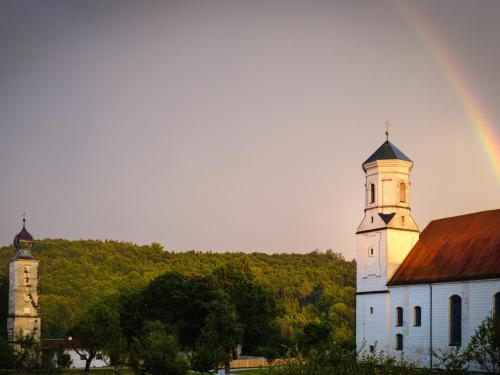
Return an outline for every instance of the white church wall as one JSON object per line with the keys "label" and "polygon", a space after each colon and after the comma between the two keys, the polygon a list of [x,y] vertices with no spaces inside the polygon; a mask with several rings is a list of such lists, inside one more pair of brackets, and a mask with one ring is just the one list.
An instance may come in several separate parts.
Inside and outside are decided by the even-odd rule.
{"label": "white church wall", "polygon": [[364,351],[369,352],[372,345],[375,351],[384,351],[386,354],[390,348],[387,338],[389,333],[388,321],[389,297],[389,293],[379,293],[375,294],[365,294],[357,295],[356,300],[356,339],[357,348],[361,349],[364,344]]}
{"label": "white church wall", "polygon": [[481,322],[493,311],[494,305],[494,295],[500,291],[500,279],[494,279],[492,280],[483,280],[460,282],[433,284],[433,345],[436,350],[441,350],[445,351],[449,349],[449,300],[452,295],[459,295],[462,299],[462,347],[465,348]]}
{"label": "white church wall", "polygon": [[[431,366],[429,353],[430,343],[430,284],[421,285],[398,286],[390,287],[390,354],[396,356],[402,355],[409,360],[426,367]],[[500,278],[492,280],[483,280],[432,284],[432,343],[434,351],[438,352],[449,350],[449,323],[450,312],[449,301],[451,296],[456,295],[462,297],[462,347],[465,348],[479,325],[494,308],[494,295],[500,291]],[[421,327],[414,327],[414,306],[421,306]],[[403,327],[396,327],[396,307],[403,307]],[[403,351],[395,351],[395,340],[398,333],[403,334]],[[437,359],[433,358],[433,367],[437,367]],[[477,367],[471,364],[471,370],[477,370]]]}
{"label": "white church wall", "polygon": [[[387,231],[379,231],[369,232],[357,235],[357,292],[378,291],[387,290],[386,268],[387,260],[387,254],[385,250],[387,246]],[[370,252],[370,249],[373,249],[373,256]]]}
{"label": "white church wall", "polygon": [[[430,289],[428,285],[413,285],[407,286],[390,287],[390,297],[391,301],[390,306],[390,349],[389,353],[394,356],[398,357],[402,355],[407,359],[413,362],[417,362],[421,366],[428,366],[430,360],[429,356],[430,340]],[[403,307],[403,327],[396,326],[396,307]],[[403,351],[396,350],[396,334],[403,334]],[[415,307],[421,307],[421,326],[415,326]]]}
{"label": "white church wall", "polygon": [[419,232],[405,230],[387,229],[387,262],[387,282],[391,279],[397,269],[404,260],[419,238]]}

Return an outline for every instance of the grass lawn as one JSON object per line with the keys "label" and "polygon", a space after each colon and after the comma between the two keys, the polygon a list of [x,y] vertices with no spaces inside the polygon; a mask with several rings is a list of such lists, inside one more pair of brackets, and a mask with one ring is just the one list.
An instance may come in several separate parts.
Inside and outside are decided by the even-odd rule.
{"label": "grass lawn", "polygon": [[[53,374],[61,375],[80,374],[84,374],[84,369],[64,369],[59,372],[52,371],[52,372],[48,370],[44,372],[41,371],[40,374],[48,374],[46,375]],[[103,369],[90,369],[90,374],[95,375],[110,375],[115,374],[114,369],[108,368]],[[0,370],[0,374],[10,374],[29,375],[34,374],[31,372],[18,372],[11,370]],[[123,375],[132,375],[134,371],[127,369],[120,369],[116,374]]]}

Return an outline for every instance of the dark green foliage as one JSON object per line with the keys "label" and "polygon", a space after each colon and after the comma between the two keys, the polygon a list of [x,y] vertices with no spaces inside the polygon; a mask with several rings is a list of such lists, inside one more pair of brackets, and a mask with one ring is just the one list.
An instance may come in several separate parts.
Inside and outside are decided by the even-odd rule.
{"label": "dark green foliage", "polygon": [[[0,276],[0,301],[2,301],[0,304],[0,337],[7,337],[7,323],[8,305],[9,283],[8,279],[8,275],[9,274],[5,273]],[[5,270],[1,267],[0,267],[0,272]]]}
{"label": "dark green foliage", "polygon": [[23,336],[12,346],[14,358],[14,368],[18,370],[31,370],[40,369],[42,366],[42,346],[39,340],[38,340],[32,335],[28,336]]}
{"label": "dark green foliage", "polygon": [[[127,294],[133,303],[132,293],[139,291],[155,278],[168,272],[174,272],[186,276],[206,276],[218,269],[229,267],[244,271],[242,279],[237,281],[241,287],[248,287],[248,276],[277,302],[277,308],[283,312],[276,321],[281,333],[289,337],[301,336],[305,325],[310,322],[323,321],[331,314],[330,307],[338,303],[344,304],[348,310],[347,315],[353,315],[355,306],[355,263],[345,261],[341,256],[330,251],[324,253],[267,255],[260,253],[202,253],[193,251],[178,253],[165,252],[160,245],[141,246],[125,242],[87,240],[73,241],[54,239],[35,241],[32,252],[40,262],[41,288],[40,302],[42,317],[42,332],[44,338],[65,338],[70,327],[76,324],[90,307],[121,294]],[[14,252],[13,246],[0,248],[0,297],[6,293],[6,279],[8,263]],[[258,332],[266,331],[264,327],[259,327],[259,321],[255,321],[248,325],[243,341],[248,349],[262,345]],[[261,301],[256,301],[235,303],[242,316],[244,310],[259,304],[267,308],[269,298],[257,293]],[[199,327],[183,327],[188,337],[195,337]],[[0,307],[1,328],[5,328],[6,308]],[[351,330],[354,325],[354,318],[347,325]],[[202,313],[203,305],[195,307]],[[174,303],[181,297],[172,296]],[[229,293],[236,297],[235,288]],[[248,318],[254,314],[248,309]]]}
{"label": "dark green foliage", "polygon": [[[287,360],[284,365],[270,369],[268,374],[279,375],[388,375],[406,375],[417,374],[415,366],[402,359],[398,360],[394,358],[384,356],[383,353],[377,353],[361,355],[352,347],[332,343],[323,345],[320,349],[312,348],[305,357],[299,352],[290,352],[291,359]],[[419,371],[418,374],[424,374]]]}
{"label": "dark green foliage", "polygon": [[130,363],[135,373],[140,374],[163,375],[186,375],[188,372],[188,364],[181,354],[175,336],[168,332],[168,328],[162,323],[158,321],[148,321],[143,324],[143,329],[140,336],[133,338],[130,347]]}
{"label": "dark green foliage", "polygon": [[239,323],[239,318],[233,305],[228,300],[220,299],[212,304],[211,308],[194,348],[194,356],[192,363],[195,370],[205,371],[209,369],[217,369],[222,366],[229,366],[229,362],[234,358],[234,351],[239,343],[241,343],[244,329],[243,324]]}
{"label": "dark green foliage", "polygon": [[85,358],[86,362],[85,371],[88,372],[92,361],[98,352],[107,355],[113,351],[118,343],[122,340],[122,336],[117,309],[104,304],[100,304],[95,306],[88,310],[84,317],[70,330],[70,335],[79,340],[80,346],[74,350],[83,349],[86,353],[79,352],[79,354]]}
{"label": "dark green foliage", "polygon": [[448,350],[444,350],[433,351],[433,355],[436,359],[436,363],[435,367],[441,369],[445,370],[451,374],[463,374],[467,371],[468,367],[468,355],[461,347],[457,346],[451,346]]}
{"label": "dark green foliage", "polygon": [[244,326],[243,335],[239,344],[242,344],[246,351],[254,352],[257,347],[267,344],[273,338],[279,334],[278,329],[277,320],[282,314],[277,305],[276,298],[271,293],[258,283],[251,271],[247,263],[236,265],[232,263],[228,264],[215,270],[213,275],[216,283],[228,296],[230,303],[234,305],[239,322]]}
{"label": "dark green foliage", "polygon": [[0,369],[5,369],[12,368],[14,367],[15,359],[13,348],[8,342],[7,339],[2,336],[0,336]]}
{"label": "dark green foliage", "polygon": [[[342,256],[329,251],[325,253],[315,252],[308,254],[280,254],[270,255],[259,253],[203,253],[192,251],[177,253],[166,252],[160,245],[140,246],[130,243],[110,241],[105,242],[89,240],[74,241],[46,239],[35,242],[32,252],[40,262],[40,302],[42,317],[42,333],[44,338],[63,338],[89,307],[116,295],[131,293],[145,287],[154,278],[168,272],[174,272],[188,276],[204,276],[226,266],[246,269],[241,286],[249,285],[245,280],[250,273],[258,285],[267,291],[278,301],[283,314],[276,321],[281,331],[288,336],[301,335],[303,326],[308,322],[326,319],[331,305],[342,302],[352,314],[355,307],[355,263],[345,261]],[[0,297],[6,293],[6,278],[9,260],[14,254],[13,246],[0,248]],[[244,340],[248,348],[259,346],[258,321],[253,326],[249,324]],[[1,327],[5,326],[6,308],[2,307],[0,312]],[[244,304],[237,304],[241,314]],[[354,327],[354,319],[349,326]],[[256,302],[265,305],[266,301]]]}
{"label": "dark green foliage", "polygon": [[479,326],[476,330],[469,343],[466,350],[466,357],[479,365],[481,369],[490,373],[495,374],[500,372],[500,318],[494,317],[491,313]]}
{"label": "dark green foliage", "polygon": [[65,353],[65,348],[64,345],[45,347],[42,350],[42,365],[43,369],[50,370],[50,373],[57,373],[61,369],[69,368],[71,363],[70,355]]}
{"label": "dark green foliage", "polygon": [[176,273],[168,273],[152,281],[142,293],[135,293],[131,296],[126,296],[122,303],[121,323],[125,334],[129,337],[139,335],[144,321],[159,321],[171,328],[179,339],[182,347],[192,347],[196,341],[199,335],[209,311],[211,303],[218,298],[219,291],[214,283],[207,278],[197,277],[188,278]]}

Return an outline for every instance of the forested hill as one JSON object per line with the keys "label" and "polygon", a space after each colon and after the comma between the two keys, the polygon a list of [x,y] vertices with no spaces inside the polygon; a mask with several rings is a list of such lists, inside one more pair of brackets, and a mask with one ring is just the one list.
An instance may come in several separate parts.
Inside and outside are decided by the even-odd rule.
{"label": "forested hill", "polygon": [[[345,322],[345,330],[350,331],[354,323],[355,294],[355,261],[347,261],[340,255],[330,251],[305,254],[281,254],[269,255],[261,253],[209,253],[192,251],[179,253],[166,252],[158,243],[144,246],[124,242],[87,240],[73,241],[57,239],[44,239],[36,242],[32,250],[33,255],[41,262],[40,268],[42,328],[44,338],[64,337],[67,331],[90,306],[117,295],[145,287],[152,279],[167,272],[174,271],[184,275],[207,275],[217,268],[230,263],[244,265],[250,269],[257,281],[274,294],[284,313],[280,320],[280,326],[284,334],[291,335],[309,323],[317,323],[327,319],[335,319],[340,314]],[[5,323],[8,285],[7,277],[9,260],[14,254],[14,247],[0,248],[0,288],[2,301],[0,309],[3,330]]]}

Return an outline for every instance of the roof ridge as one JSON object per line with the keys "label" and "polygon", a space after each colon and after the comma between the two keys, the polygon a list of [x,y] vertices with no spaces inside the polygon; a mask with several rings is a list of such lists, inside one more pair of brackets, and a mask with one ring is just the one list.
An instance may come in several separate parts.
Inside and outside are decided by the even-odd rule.
{"label": "roof ridge", "polygon": [[431,220],[427,226],[427,227],[432,223],[441,221],[446,220],[458,218],[475,215],[490,213],[496,211],[500,211],[500,207],[496,209],[486,210],[469,213],[465,214],[461,214],[452,216],[444,217],[432,220]]}

